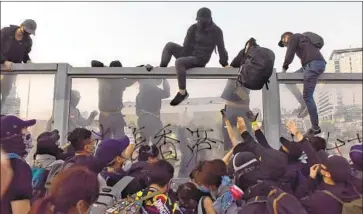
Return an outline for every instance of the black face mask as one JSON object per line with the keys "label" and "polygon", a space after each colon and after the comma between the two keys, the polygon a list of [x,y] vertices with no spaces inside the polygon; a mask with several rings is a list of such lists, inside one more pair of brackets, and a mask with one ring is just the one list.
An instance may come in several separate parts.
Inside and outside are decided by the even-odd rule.
{"label": "black face mask", "polygon": [[198,20],[197,25],[199,28],[205,28],[210,25],[211,21],[209,20],[205,21],[207,20]]}

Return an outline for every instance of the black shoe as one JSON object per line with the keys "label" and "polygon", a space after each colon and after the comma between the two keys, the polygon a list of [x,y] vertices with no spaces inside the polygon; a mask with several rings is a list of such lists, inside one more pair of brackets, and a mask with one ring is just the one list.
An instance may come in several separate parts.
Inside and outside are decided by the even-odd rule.
{"label": "black shoe", "polygon": [[304,137],[311,137],[321,133],[321,131],[320,127],[317,129],[310,128],[304,135]]}
{"label": "black shoe", "polygon": [[180,104],[182,102],[187,99],[189,95],[187,91],[186,91],[184,95],[182,95],[182,94],[178,92],[176,96],[174,98],[170,103],[171,106],[176,106]]}

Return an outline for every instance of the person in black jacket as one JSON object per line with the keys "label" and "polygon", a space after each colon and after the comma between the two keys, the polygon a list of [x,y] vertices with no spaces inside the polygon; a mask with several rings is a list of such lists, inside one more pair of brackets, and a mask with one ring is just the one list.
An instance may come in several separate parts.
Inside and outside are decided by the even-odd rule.
{"label": "person in black jacket", "polygon": [[[30,19],[26,19],[20,26],[12,25],[5,27],[1,29],[1,39],[0,62],[6,71],[12,71],[12,63],[30,63],[31,61],[29,56],[32,46],[32,40],[29,34],[35,35],[37,25],[35,21]],[[6,98],[9,94],[16,79],[16,75],[5,75],[1,80],[1,104],[3,104]]]}
{"label": "person in black jacket", "polygon": [[170,105],[175,106],[179,104],[188,97],[188,93],[186,90],[186,70],[195,67],[205,67],[209,61],[212,53],[217,46],[220,58],[219,62],[224,67],[228,65],[228,54],[225,48],[222,30],[213,22],[210,9],[206,8],[200,8],[197,13],[197,23],[189,27],[187,34],[184,40],[183,46],[171,42],[167,43],[163,50],[160,67],[167,67],[173,55],[177,59],[175,63],[177,74],[179,89],[179,91],[175,97],[171,102]]}
{"label": "person in black jacket", "polygon": [[[124,119],[124,116],[121,111],[123,107],[123,93],[125,90],[136,82],[136,80],[128,79],[98,79],[99,86],[98,87],[98,93],[99,99],[98,104],[100,113],[99,120],[100,127],[102,138],[105,139],[113,138],[117,139],[122,137],[125,135],[124,130],[126,123]],[[91,67],[105,67],[103,63],[95,60],[91,62]],[[110,67],[122,67],[121,61],[113,61],[110,63]]]}
{"label": "person in black jacket", "polygon": [[321,130],[319,126],[319,121],[316,104],[313,96],[317,82],[318,77],[325,71],[326,62],[320,51],[305,35],[297,33],[285,32],[281,37],[281,39],[278,44],[281,47],[287,47],[285,59],[283,65],[283,72],[287,71],[294,58],[295,54],[300,58],[302,66],[296,73],[304,73],[303,92],[303,96],[295,84],[286,84],[287,87],[292,93],[299,102],[301,107],[295,111],[298,115],[298,117],[302,118],[309,114],[312,126],[307,132],[306,135],[315,135],[321,133]]}

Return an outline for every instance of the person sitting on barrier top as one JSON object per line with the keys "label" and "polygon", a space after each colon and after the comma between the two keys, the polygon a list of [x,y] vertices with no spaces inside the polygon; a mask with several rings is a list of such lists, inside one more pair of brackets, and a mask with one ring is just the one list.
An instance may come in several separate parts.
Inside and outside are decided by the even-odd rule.
{"label": "person sitting on barrier top", "polygon": [[171,102],[170,105],[174,106],[178,105],[188,97],[188,93],[186,89],[186,70],[195,67],[205,67],[209,61],[213,52],[217,45],[220,59],[219,62],[224,67],[228,65],[228,54],[225,47],[222,30],[213,22],[211,10],[204,7],[197,11],[197,23],[189,27],[187,34],[184,40],[183,46],[171,42],[167,43],[163,50],[161,60],[160,67],[167,67],[173,55],[176,59],[175,64],[178,79],[179,91],[175,97]]}
{"label": "person sitting on barrier top", "polygon": [[286,84],[286,86],[293,94],[300,104],[300,108],[295,111],[301,119],[309,114],[312,126],[307,132],[306,135],[315,135],[321,133],[321,132],[316,104],[313,96],[317,82],[318,77],[325,71],[326,62],[320,50],[324,44],[323,38],[313,33],[306,33],[302,34],[289,32],[285,32],[281,37],[281,39],[278,44],[281,47],[287,47],[286,55],[283,64],[283,72],[287,71],[294,58],[295,54],[301,59],[302,67],[294,73],[304,73],[303,90],[303,96],[295,84]]}

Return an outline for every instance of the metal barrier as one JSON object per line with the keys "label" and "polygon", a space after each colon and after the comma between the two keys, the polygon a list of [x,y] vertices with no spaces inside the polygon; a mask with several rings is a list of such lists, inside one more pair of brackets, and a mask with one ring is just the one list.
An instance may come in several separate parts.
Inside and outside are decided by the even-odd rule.
{"label": "metal barrier", "polygon": [[[156,68],[150,72],[147,71],[143,68],[83,68],[73,67],[67,64],[14,64],[12,73],[1,70],[1,75],[18,74],[16,75],[29,74],[55,74],[55,81],[53,111],[54,127],[58,129],[62,137],[60,142],[65,142],[65,138],[67,130],[69,114],[70,94],[72,82],[72,78],[129,78],[138,79],[176,78],[175,72],[174,68]],[[281,121],[279,84],[288,83],[302,83],[303,79],[303,74],[289,73],[274,73],[270,79],[269,90],[263,89],[262,91],[264,126],[264,131],[267,138],[276,149],[279,145],[278,141],[280,134]],[[188,71],[188,78],[199,79],[234,79],[237,75],[237,69],[229,68],[193,68]],[[362,84],[363,78],[363,73],[324,73],[319,78],[319,82],[328,83],[342,84],[346,83],[351,84]]]}

